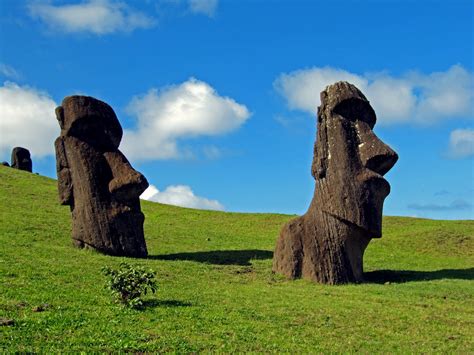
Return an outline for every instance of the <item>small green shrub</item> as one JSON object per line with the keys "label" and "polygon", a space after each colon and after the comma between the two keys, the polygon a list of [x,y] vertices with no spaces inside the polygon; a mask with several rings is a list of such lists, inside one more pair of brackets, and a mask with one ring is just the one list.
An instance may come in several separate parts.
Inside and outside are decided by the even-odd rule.
{"label": "small green shrub", "polygon": [[102,268],[103,274],[108,277],[106,286],[111,292],[117,301],[130,308],[139,308],[143,305],[142,294],[146,294],[149,288],[154,294],[158,286],[157,285],[155,279],[155,272],[152,270],[146,270],[142,267],[138,266],[133,266],[126,263],[123,261],[118,269],[113,269],[107,266]]}

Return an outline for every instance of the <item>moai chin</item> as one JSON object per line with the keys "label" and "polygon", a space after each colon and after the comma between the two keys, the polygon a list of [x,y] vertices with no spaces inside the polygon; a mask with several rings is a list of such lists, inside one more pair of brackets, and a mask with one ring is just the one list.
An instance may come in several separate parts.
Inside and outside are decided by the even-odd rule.
{"label": "moai chin", "polygon": [[136,257],[147,257],[147,250],[143,230],[144,216],[140,209],[139,195],[149,186],[146,178],[132,167],[126,158],[118,149],[123,132],[119,122],[112,108],[107,104],[94,98],[85,96],[69,96],[64,99],[61,106],[56,108],[56,114],[61,130],[60,136],[55,140],[59,196],[61,204],[70,206],[72,217],[72,241],[77,247],[92,248],[106,254]]}
{"label": "moai chin", "polygon": [[304,278],[327,284],[338,284],[363,281],[363,254],[371,238],[380,238],[382,234],[382,214],[384,198],[390,193],[390,186],[383,176],[391,169],[398,159],[397,154],[377,137],[373,131],[376,120],[375,113],[365,96],[352,84],[345,82],[338,82],[327,87],[321,94],[321,105],[318,109],[317,134],[312,165],[312,174],[316,181],[314,196],[306,214],[291,221],[284,226],[277,241],[273,262],[273,271],[291,278]]}
{"label": "moai chin", "polygon": [[29,150],[25,148],[21,147],[16,147],[12,149],[11,160],[11,167],[14,168],[25,171],[32,172],[32,162]]}

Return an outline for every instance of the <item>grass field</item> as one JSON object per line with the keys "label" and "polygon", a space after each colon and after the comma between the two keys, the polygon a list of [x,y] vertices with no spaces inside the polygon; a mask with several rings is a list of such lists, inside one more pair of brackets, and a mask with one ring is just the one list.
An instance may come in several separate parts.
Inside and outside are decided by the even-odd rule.
{"label": "grass field", "polygon": [[[150,256],[146,261],[105,256],[94,252],[76,249],[71,246],[69,207],[58,205],[55,180],[0,166],[0,317],[15,320],[13,325],[0,327],[0,349],[6,352],[113,351],[123,350],[137,352],[155,351],[192,352],[206,351],[305,352],[447,352],[474,353],[474,221],[439,221],[388,216],[384,220],[384,238],[371,242],[365,253],[366,284],[337,286],[316,285],[304,280],[290,281],[271,273],[272,250],[280,228],[292,216],[272,214],[245,214],[195,210],[144,202],[142,208],[146,216],[145,231]],[[147,296],[145,310],[126,310],[112,301],[100,269],[105,265],[116,266],[124,260],[135,265],[143,265],[156,271],[159,284],[158,293]],[[43,304],[49,305],[41,313],[34,308]]]}

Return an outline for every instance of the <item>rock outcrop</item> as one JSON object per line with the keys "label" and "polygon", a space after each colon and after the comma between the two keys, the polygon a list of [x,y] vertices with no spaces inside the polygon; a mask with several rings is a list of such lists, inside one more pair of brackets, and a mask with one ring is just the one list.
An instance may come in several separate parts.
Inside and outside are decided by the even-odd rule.
{"label": "rock outcrop", "polygon": [[56,114],[61,130],[61,135],[55,140],[59,197],[61,204],[70,206],[72,217],[72,238],[75,245],[79,247],[92,248],[106,254],[135,257],[147,257],[147,251],[143,230],[144,216],[141,211],[139,196],[149,186],[146,178],[132,167],[124,155],[118,149],[122,136],[122,128],[112,108],[107,104],[94,98],[85,96],[71,96],[64,99],[61,106],[56,108]]}
{"label": "rock outcrop", "polygon": [[306,278],[320,283],[335,284],[363,281],[363,254],[371,239],[382,237],[382,212],[384,199],[390,193],[390,186],[383,176],[391,169],[398,159],[398,155],[372,132],[377,119],[375,113],[366,97],[353,85],[346,82],[338,82],[327,87],[321,94],[321,105],[318,109],[317,134],[311,171],[316,183],[314,195],[307,212],[302,216],[291,221],[284,226],[277,241],[273,262],[273,271],[291,278]]}

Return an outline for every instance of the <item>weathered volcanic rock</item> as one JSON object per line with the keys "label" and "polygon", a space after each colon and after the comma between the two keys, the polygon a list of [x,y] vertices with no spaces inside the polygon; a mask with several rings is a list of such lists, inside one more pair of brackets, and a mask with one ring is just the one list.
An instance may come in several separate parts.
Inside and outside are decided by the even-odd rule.
{"label": "weathered volcanic rock", "polygon": [[12,319],[1,317],[0,320],[0,326],[13,326],[15,323],[14,319]]}
{"label": "weathered volcanic rock", "polygon": [[21,170],[32,172],[32,162],[31,158],[30,153],[27,149],[20,147],[16,147],[12,149],[11,160],[11,167]]}
{"label": "weathered volcanic rock", "polygon": [[289,278],[306,278],[320,283],[333,284],[363,281],[363,254],[371,239],[381,237],[383,201],[390,191],[390,185],[382,176],[392,168],[398,158],[397,154],[377,137],[373,131],[377,116],[365,96],[353,85],[346,82],[338,82],[327,87],[321,94],[321,105],[318,109],[317,131],[312,168],[312,174],[316,181],[315,192],[307,213],[291,221],[284,226],[277,241],[273,262],[273,271],[285,275]]}
{"label": "weathered volcanic rock", "polygon": [[4,161],[2,161],[1,164],[3,166],[10,167],[10,164],[8,162]]}
{"label": "weathered volcanic rock", "polygon": [[59,197],[61,205],[70,205],[72,216],[72,236],[75,246],[95,249],[106,254],[136,257],[147,257],[147,251],[143,229],[144,216],[141,211],[139,196],[149,186],[146,178],[132,167],[126,158],[118,149],[122,136],[122,128],[112,108],[107,104],[91,97],[81,96],[71,96],[65,98],[55,112],[61,129],[61,135],[55,140]]}

